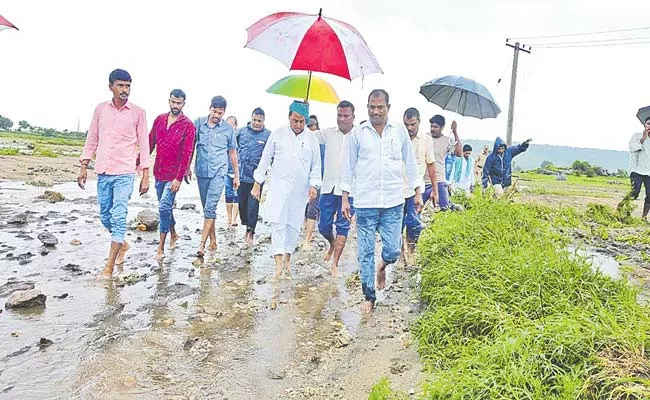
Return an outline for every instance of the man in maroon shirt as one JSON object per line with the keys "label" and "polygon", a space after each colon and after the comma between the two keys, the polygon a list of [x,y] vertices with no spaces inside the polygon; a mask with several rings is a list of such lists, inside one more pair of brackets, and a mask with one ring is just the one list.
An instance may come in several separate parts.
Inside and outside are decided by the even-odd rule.
{"label": "man in maroon shirt", "polygon": [[159,223],[160,239],[156,258],[161,261],[164,256],[164,249],[167,233],[171,232],[170,241],[170,249],[175,247],[178,236],[175,230],[175,222],[172,210],[176,194],[180,187],[184,176],[190,165],[193,149],[195,134],[195,128],[193,122],[182,113],[186,97],[185,93],[178,88],[171,91],[169,100],[170,112],[158,116],[154,122],[149,137],[149,145],[151,153],[157,145],[157,149],[153,172],[155,179],[155,186],[159,203],[160,225]]}

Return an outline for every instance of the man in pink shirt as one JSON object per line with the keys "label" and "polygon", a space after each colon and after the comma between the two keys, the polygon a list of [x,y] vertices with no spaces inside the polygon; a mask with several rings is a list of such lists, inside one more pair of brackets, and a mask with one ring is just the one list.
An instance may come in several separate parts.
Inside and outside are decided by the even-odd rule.
{"label": "man in pink shirt", "polygon": [[171,232],[170,241],[170,248],[174,249],[178,236],[175,230],[175,221],[172,210],[176,194],[179,189],[185,174],[190,164],[192,155],[195,135],[195,128],[193,122],[182,113],[186,97],[185,93],[178,88],[171,91],[169,100],[170,112],[158,116],[155,120],[149,136],[149,144],[151,153],[157,145],[157,149],[153,171],[155,179],[155,187],[159,203],[160,223],[159,227],[160,237],[156,259],[161,260],[164,256],[164,249],[167,233]]}
{"label": "man in pink shirt", "polygon": [[109,88],[113,95],[112,100],[98,104],[95,110],[80,159],[81,166],[77,181],[79,186],[84,190],[87,179],[87,166],[95,155],[95,171],[97,175],[97,195],[100,211],[100,218],[103,225],[111,234],[111,244],[107,263],[98,278],[111,278],[115,264],[121,265],[130,246],[125,241],[128,202],[132,193],[136,171],[142,171],[142,177],[139,190],[141,195],[149,190],[149,144],[147,132],[146,117],[144,110],[127,100],[130,93],[131,77],[127,70],[115,69],[109,76]]}

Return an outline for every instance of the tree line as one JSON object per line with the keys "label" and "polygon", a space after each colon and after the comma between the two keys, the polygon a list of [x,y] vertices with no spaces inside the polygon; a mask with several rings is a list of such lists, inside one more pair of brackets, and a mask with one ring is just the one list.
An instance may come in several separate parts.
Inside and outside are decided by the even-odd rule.
{"label": "tree line", "polygon": [[[39,135],[46,137],[84,138],[86,137],[86,132],[70,131],[66,129],[61,131],[51,128],[45,128],[29,124],[26,120],[22,120],[18,122],[18,126],[15,130],[15,132]],[[10,118],[0,115],[0,131],[12,131],[12,127],[14,126],[14,122]]]}

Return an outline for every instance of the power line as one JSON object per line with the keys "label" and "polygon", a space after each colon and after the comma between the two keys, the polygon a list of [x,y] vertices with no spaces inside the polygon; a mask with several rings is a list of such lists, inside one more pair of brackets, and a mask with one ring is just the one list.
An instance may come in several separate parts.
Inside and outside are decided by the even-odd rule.
{"label": "power line", "polygon": [[545,46],[560,45],[576,44],[595,43],[619,42],[623,42],[637,40],[650,40],[650,36],[646,36],[644,37],[618,38],[606,39],[583,40],[581,41],[556,42],[540,43],[533,43],[529,46],[541,47]]}
{"label": "power line", "polygon": [[650,29],[650,25],[645,27],[631,28],[610,30],[602,31],[589,32],[577,33],[564,34],[541,36],[525,37],[509,38],[512,40],[519,40],[542,39],[559,38],[564,37],[583,36],[612,33],[627,32],[646,30]]}
{"label": "power line", "polygon": [[534,47],[537,49],[546,49],[569,48],[577,48],[600,47],[609,47],[618,46],[633,45],[646,44],[650,44],[650,41],[640,41],[636,42],[612,43],[595,44],[573,45],[559,45],[547,46],[541,45]]}

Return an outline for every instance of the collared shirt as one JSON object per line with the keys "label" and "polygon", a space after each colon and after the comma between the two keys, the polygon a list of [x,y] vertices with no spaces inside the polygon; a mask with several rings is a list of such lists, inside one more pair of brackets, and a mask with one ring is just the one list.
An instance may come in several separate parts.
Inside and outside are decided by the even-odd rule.
{"label": "collared shirt", "polygon": [[341,180],[341,190],[348,192],[354,192],[354,202],[355,208],[390,208],[404,203],[403,190],[403,173],[402,166],[405,162],[409,189],[414,190],[418,187],[419,178],[415,158],[406,128],[401,124],[390,121],[386,124],[381,137],[368,120],[352,131],[347,141],[344,152],[347,156],[343,159],[343,170]]}
{"label": "collared shirt", "polygon": [[642,144],[641,139],[643,134],[640,132],[633,135],[629,143],[629,164],[630,172],[636,172],[637,174],[650,176],[650,138],[646,139]]}
{"label": "collared shirt", "polygon": [[[344,159],[343,155],[344,143],[347,139],[352,131],[345,134],[337,127],[332,127],[314,132],[319,141],[319,143],[325,147],[323,182],[321,189],[321,193],[332,193],[336,195],[342,195],[341,184],[341,180],[342,164]],[[350,193],[350,197],[354,194]]]}
{"label": "collared shirt", "polygon": [[228,153],[230,149],[236,149],[236,142],[233,128],[227,122],[222,119],[213,127],[208,126],[208,117],[201,117],[194,122],[196,130],[196,157],[195,166],[196,176],[201,178],[226,177],[229,155]]}
{"label": "collared shirt", "polygon": [[[118,175],[134,173],[138,170],[149,168],[150,162],[148,137],[145,111],[133,103],[128,102],[118,110],[111,100],[100,104],[96,107],[86,139],[80,160],[92,159],[93,155],[96,155],[95,170],[97,174]],[[136,163],[139,155],[139,164]]]}
{"label": "collared shirt", "polygon": [[[418,185],[423,193],[425,188],[424,176],[428,176],[427,169],[427,165],[435,162],[435,157],[434,153],[432,137],[425,133],[420,132],[414,137],[410,139],[414,154],[416,159],[418,179]],[[409,198],[415,194],[413,190],[409,189],[405,166],[403,166],[404,176],[404,199]]]}
{"label": "collared shirt", "polygon": [[158,116],[155,120],[149,135],[149,139],[150,153],[157,147],[153,171],[155,179],[159,181],[165,181],[182,180],[190,164],[193,150],[195,135],[195,128],[193,122],[183,114],[180,114],[176,120],[168,127],[168,122],[169,112]]}
{"label": "collared shirt", "polygon": [[[437,182],[446,182],[446,158],[448,153],[453,150],[456,143],[453,137],[444,135],[438,138],[434,138],[429,135],[432,139],[434,150],[434,154],[436,166],[436,174]],[[431,185],[431,181],[429,176],[425,173],[424,180],[426,185]]]}
{"label": "collared shirt", "polygon": [[271,133],[267,128],[257,131],[253,130],[249,125],[239,130],[238,153],[240,180],[241,182],[250,183],[254,183],[254,178],[253,174],[260,162],[263,151]]}

